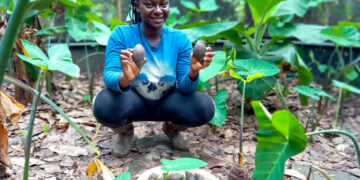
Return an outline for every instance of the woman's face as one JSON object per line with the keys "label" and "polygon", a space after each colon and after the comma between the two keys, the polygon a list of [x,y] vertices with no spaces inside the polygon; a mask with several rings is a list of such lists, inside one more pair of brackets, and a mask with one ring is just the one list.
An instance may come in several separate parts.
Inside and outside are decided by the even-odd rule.
{"label": "woman's face", "polygon": [[169,5],[169,0],[138,0],[135,4],[137,11],[141,14],[142,22],[152,27],[157,28],[162,27],[162,26],[166,21],[169,15],[170,8]]}

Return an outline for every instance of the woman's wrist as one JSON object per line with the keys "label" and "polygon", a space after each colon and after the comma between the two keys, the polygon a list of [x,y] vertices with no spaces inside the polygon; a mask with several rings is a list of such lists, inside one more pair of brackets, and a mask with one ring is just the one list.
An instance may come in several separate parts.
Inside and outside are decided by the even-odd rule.
{"label": "woman's wrist", "polygon": [[127,89],[130,85],[132,81],[127,79],[122,72],[121,74],[120,74],[118,79],[119,83],[121,89]]}
{"label": "woman's wrist", "polygon": [[194,70],[190,67],[189,71],[188,75],[189,73],[189,78],[193,81],[195,81],[197,79],[199,72],[199,70]]}

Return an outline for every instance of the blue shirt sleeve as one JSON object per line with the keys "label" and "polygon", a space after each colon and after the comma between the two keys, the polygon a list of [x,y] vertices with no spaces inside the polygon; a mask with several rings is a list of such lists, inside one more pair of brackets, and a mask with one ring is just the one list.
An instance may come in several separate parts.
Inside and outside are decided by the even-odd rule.
{"label": "blue shirt sleeve", "polygon": [[112,90],[123,93],[127,92],[130,88],[131,84],[128,89],[122,90],[120,87],[119,82],[118,80],[119,76],[122,72],[120,61],[120,56],[121,50],[126,49],[123,36],[120,27],[117,27],[112,33],[108,41],[106,48],[105,65],[103,77],[106,87]]}
{"label": "blue shirt sleeve", "polygon": [[178,88],[180,92],[185,93],[190,93],[196,91],[197,88],[199,83],[199,73],[195,81],[191,80],[188,73],[189,73],[190,65],[190,58],[192,50],[192,45],[186,34],[182,33],[178,36],[177,42],[179,43],[179,47],[177,63],[177,74]]}

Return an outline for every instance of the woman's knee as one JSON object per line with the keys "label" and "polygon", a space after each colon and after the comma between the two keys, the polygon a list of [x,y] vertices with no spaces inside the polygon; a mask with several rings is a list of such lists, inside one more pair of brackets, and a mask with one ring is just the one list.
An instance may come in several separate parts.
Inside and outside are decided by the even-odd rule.
{"label": "woman's knee", "polygon": [[130,92],[126,94],[122,94],[117,92],[115,92],[106,88],[99,93],[96,97],[92,106],[93,113],[98,122],[99,122],[106,126],[114,127],[118,127],[126,124],[127,123],[128,116],[130,116],[137,103],[140,103],[132,93],[135,92]]}

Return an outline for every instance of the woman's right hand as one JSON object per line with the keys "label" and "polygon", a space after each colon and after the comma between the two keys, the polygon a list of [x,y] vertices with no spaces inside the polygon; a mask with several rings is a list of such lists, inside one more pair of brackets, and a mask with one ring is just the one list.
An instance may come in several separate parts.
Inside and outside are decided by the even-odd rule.
{"label": "woman's right hand", "polygon": [[130,84],[141,71],[141,68],[147,61],[145,57],[143,63],[140,68],[136,65],[132,59],[132,54],[134,50],[132,49],[128,49],[126,50],[122,50],[120,56],[120,61],[123,72],[124,77]]}

